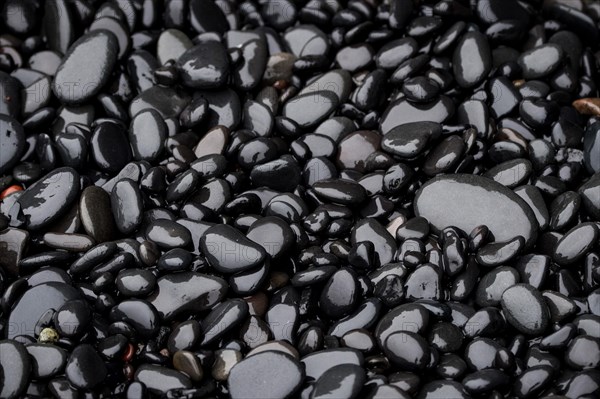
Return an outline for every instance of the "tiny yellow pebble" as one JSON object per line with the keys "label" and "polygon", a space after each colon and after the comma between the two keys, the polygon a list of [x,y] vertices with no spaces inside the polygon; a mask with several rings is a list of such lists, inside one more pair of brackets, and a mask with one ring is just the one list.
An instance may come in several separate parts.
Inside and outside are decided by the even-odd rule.
{"label": "tiny yellow pebble", "polygon": [[38,338],[38,342],[43,343],[53,343],[59,340],[59,336],[57,332],[52,328],[44,328],[40,333]]}

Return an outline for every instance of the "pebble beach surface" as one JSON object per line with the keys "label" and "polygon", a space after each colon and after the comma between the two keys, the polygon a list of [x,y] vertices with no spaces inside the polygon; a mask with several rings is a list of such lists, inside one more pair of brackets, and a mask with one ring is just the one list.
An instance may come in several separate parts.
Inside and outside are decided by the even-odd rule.
{"label": "pebble beach surface", "polygon": [[594,399],[600,395],[600,0],[5,0],[0,2],[0,398],[326,399]]}

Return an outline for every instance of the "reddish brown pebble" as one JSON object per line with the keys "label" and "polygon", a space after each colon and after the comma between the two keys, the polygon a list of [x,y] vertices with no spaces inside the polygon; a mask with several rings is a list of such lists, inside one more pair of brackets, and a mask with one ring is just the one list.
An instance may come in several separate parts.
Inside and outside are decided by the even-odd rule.
{"label": "reddish brown pebble", "polygon": [[9,195],[14,193],[15,192],[22,191],[23,189],[21,186],[17,185],[12,185],[0,193],[0,201],[7,197]]}
{"label": "reddish brown pebble", "polygon": [[581,99],[575,100],[572,104],[575,109],[580,113],[586,115],[596,116],[600,116],[600,98],[583,98]]}

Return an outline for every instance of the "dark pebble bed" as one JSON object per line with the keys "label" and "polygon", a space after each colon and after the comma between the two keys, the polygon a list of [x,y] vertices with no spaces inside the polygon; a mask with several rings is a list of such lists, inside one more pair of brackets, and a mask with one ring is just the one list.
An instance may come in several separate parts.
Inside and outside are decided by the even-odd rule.
{"label": "dark pebble bed", "polygon": [[600,0],[5,0],[0,2],[0,398],[330,399],[600,399]]}

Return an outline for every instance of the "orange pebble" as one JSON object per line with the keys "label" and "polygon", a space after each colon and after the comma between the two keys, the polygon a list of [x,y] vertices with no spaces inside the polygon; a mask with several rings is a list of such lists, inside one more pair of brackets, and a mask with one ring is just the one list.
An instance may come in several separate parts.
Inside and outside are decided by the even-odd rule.
{"label": "orange pebble", "polygon": [[23,191],[23,188],[21,186],[17,185],[12,185],[0,193],[0,200],[2,200],[9,195],[15,192],[22,191]]}

